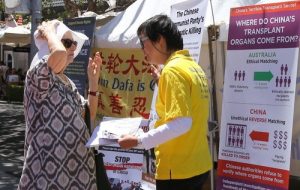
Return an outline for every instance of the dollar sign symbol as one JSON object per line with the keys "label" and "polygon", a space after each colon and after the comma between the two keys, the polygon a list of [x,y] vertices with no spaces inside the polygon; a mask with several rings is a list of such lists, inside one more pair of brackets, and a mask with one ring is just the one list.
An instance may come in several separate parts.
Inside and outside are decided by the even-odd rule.
{"label": "dollar sign symbol", "polygon": [[277,132],[279,131],[275,130],[274,133],[274,137],[276,140],[277,136]]}
{"label": "dollar sign symbol", "polygon": [[276,149],[277,147],[277,141],[275,139],[273,142],[273,148]]}
{"label": "dollar sign symbol", "polygon": [[282,147],[282,141],[279,141],[278,144],[278,148],[281,149]]}
{"label": "dollar sign symbol", "polygon": [[287,147],[286,143],[287,144],[286,140],[283,144],[283,148],[285,151]]}
{"label": "dollar sign symbol", "polygon": [[279,139],[282,139],[283,135],[282,136],[283,131],[279,131]]}
{"label": "dollar sign symbol", "polygon": [[287,140],[288,135],[287,137],[287,131],[285,131],[284,134],[285,135],[284,139]]}

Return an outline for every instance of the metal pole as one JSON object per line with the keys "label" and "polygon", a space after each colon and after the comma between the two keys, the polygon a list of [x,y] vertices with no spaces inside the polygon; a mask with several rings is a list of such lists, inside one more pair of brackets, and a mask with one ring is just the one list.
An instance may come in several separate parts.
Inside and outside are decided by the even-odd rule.
{"label": "metal pole", "polygon": [[31,5],[31,37],[30,54],[30,59],[29,64],[30,64],[34,56],[37,52],[38,50],[36,46],[35,47],[34,36],[34,32],[37,28],[37,26],[41,23],[42,17],[42,1],[40,0],[31,0],[30,7]]}
{"label": "metal pole", "polygon": [[[209,123],[208,121],[209,127],[209,132],[210,146],[213,163],[214,164],[214,144],[215,142],[218,146],[218,143],[213,141],[217,141],[216,137],[218,134],[216,135],[216,129],[218,125],[218,120],[217,101],[216,94],[215,73],[215,68],[214,64],[213,53],[212,42],[217,40],[219,36],[219,26],[213,25],[212,25],[208,27],[208,37],[209,53],[210,67],[210,71],[211,77],[210,75],[211,81],[211,97],[210,114]],[[215,188],[215,170],[214,166],[213,167],[210,174],[211,182],[211,189],[214,190]]]}
{"label": "metal pole", "polygon": [[215,69],[213,56],[212,41],[216,41],[218,37],[218,34],[219,26],[218,26],[213,25],[208,27],[208,37],[209,53],[210,67],[211,81],[211,85],[212,91],[211,89],[212,97],[212,117],[211,116],[212,121],[218,121],[217,103],[216,92],[215,73]]}

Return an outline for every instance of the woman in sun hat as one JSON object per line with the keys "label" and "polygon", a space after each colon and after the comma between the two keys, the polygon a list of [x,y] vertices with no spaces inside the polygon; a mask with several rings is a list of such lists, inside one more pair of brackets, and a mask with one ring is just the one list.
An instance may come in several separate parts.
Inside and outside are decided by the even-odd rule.
{"label": "woman in sun hat", "polygon": [[73,189],[92,190],[97,189],[95,173],[95,167],[94,156],[91,149],[88,149],[85,145],[89,137],[88,129],[83,119],[85,102],[89,107],[91,115],[91,120],[95,117],[98,100],[97,93],[100,68],[102,61],[98,52],[89,61],[87,72],[89,81],[89,94],[87,102],[79,93],[73,82],[63,73],[66,68],[74,59],[80,51],[84,43],[88,38],[83,34],[71,30],[61,22],[57,20],[52,21],[44,22],[38,28],[34,35],[36,45],[39,50],[35,56],[27,73],[25,84],[24,97],[24,110],[26,123],[25,144],[25,157],[23,169],[19,184],[18,189]]}

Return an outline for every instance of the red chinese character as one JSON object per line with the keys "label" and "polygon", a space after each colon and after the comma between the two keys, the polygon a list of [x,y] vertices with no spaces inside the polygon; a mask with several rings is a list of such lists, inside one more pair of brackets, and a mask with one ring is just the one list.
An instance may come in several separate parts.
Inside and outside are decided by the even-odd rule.
{"label": "red chinese character", "polygon": [[109,95],[111,102],[110,106],[112,109],[112,113],[121,114],[121,110],[124,108],[120,105],[122,104],[120,102],[121,98],[117,93],[114,97],[113,93],[110,97]]}
{"label": "red chinese character", "polygon": [[108,58],[109,60],[106,67],[104,68],[108,70],[108,74],[109,73],[112,71],[114,74],[118,74],[120,72],[117,69],[118,66],[123,63],[123,60],[120,58],[118,54],[114,57],[112,53],[111,54]]}
{"label": "red chinese character", "polygon": [[144,61],[142,61],[142,67],[143,65],[142,73],[151,73],[151,67],[149,63]]}
{"label": "red chinese character", "polygon": [[134,70],[134,74],[137,75],[138,75],[140,71],[136,68],[134,64],[137,64],[138,62],[138,60],[134,58],[134,53],[133,55],[132,53],[131,58],[132,59],[126,60],[126,63],[129,63],[129,65],[128,69],[122,72],[124,74],[130,73],[128,72],[132,69]]}
{"label": "red chinese character", "polygon": [[147,119],[148,117],[149,119],[149,113],[144,112],[146,111],[145,103],[146,105],[146,97],[135,97],[134,99],[134,103],[130,112],[130,116],[133,116],[133,112],[135,112],[142,116],[142,117]]}

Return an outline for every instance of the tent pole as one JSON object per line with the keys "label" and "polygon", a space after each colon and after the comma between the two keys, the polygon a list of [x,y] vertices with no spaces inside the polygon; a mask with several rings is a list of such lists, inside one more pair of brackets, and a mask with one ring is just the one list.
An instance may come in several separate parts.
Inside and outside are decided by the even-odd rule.
{"label": "tent pole", "polygon": [[222,52],[222,66],[223,76],[225,76],[226,61],[226,55],[225,57],[226,53],[226,45],[228,45],[224,43],[226,42],[221,42]]}
{"label": "tent pole", "polygon": [[218,124],[218,118],[217,101],[216,94],[215,73],[215,66],[213,56],[213,52],[212,43],[218,39],[219,35],[219,26],[215,25],[210,25],[207,30],[208,32],[208,37],[209,55],[210,65],[211,91],[210,89],[211,97],[210,109],[209,128],[209,134],[211,154],[213,161],[213,167],[210,174],[211,184],[211,189],[214,190],[215,188],[215,167],[214,156],[215,158],[214,151],[214,143],[216,143],[216,150],[218,150],[218,142],[219,142],[217,130],[216,131]]}
{"label": "tent pole", "polygon": [[[42,4],[40,0],[31,0],[31,4],[30,2],[31,8],[31,17],[32,15],[31,22],[31,37],[30,54],[30,59],[29,64],[30,64],[32,60],[34,55],[35,55],[37,51],[37,47],[35,46],[34,37],[34,33],[37,28],[37,26],[41,23],[42,17]],[[30,65],[29,66],[30,68]]]}

